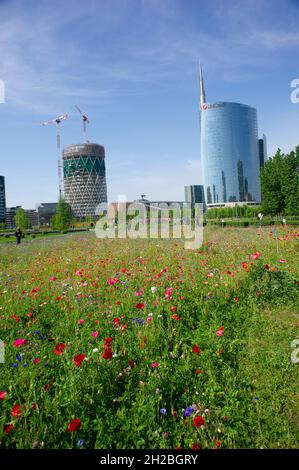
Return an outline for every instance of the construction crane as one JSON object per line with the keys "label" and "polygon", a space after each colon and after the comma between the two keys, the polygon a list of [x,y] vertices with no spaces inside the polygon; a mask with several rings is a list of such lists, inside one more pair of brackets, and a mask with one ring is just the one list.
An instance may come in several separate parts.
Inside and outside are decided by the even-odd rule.
{"label": "construction crane", "polygon": [[61,155],[60,134],[60,123],[68,118],[68,114],[64,113],[66,114],[59,116],[54,119],[47,121],[43,122],[42,125],[47,126],[45,125],[56,124],[57,138],[57,149],[58,169],[59,189],[59,198],[63,197],[62,196],[63,190],[62,174]]}
{"label": "construction crane", "polygon": [[86,124],[90,122],[88,118],[85,114],[83,114],[79,107],[76,104],[75,107],[80,114],[81,114],[83,122],[83,126],[84,142],[87,143],[88,143],[86,129],[87,128]]}

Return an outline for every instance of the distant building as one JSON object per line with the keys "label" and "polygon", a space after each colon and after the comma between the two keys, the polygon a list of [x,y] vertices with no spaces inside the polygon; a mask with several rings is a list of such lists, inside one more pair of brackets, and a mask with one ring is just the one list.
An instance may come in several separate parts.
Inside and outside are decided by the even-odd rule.
{"label": "distant building", "polygon": [[52,218],[55,215],[57,203],[41,203],[36,206],[37,210],[37,225],[40,226],[49,226]]}
{"label": "distant building", "polygon": [[205,203],[204,194],[204,190],[203,185],[188,185],[190,186],[185,186],[185,201],[191,203],[200,203],[204,204]]}
{"label": "distant building", "polygon": [[6,209],[6,228],[8,229],[12,229],[16,228],[15,220],[15,216],[18,209],[21,209],[21,206],[14,206],[16,207],[11,207]]}
{"label": "distant building", "polygon": [[38,214],[37,210],[33,209],[30,209],[25,211],[27,215],[29,223],[29,227],[32,228],[38,226]]}
{"label": "distant building", "polygon": [[0,176],[0,223],[5,223],[6,215],[6,206],[5,187],[5,180],[4,176]]}
{"label": "distant building", "polygon": [[65,200],[70,204],[73,214],[77,218],[84,218],[88,216],[94,217],[96,213],[96,209],[99,204],[107,202],[106,170],[105,167],[105,150],[103,146],[93,143],[87,143],[83,144],[69,145],[63,149],[63,167],[64,189]]}
{"label": "distant building", "polygon": [[260,167],[263,167],[267,159],[267,149],[266,138],[265,134],[263,134],[263,138],[259,139],[259,155]]}

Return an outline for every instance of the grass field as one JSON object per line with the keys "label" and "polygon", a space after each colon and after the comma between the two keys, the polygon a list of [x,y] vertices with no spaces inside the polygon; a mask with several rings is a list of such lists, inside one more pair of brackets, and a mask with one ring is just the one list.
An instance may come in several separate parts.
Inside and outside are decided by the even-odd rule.
{"label": "grass field", "polygon": [[298,230],[294,227],[280,229],[277,243],[270,230],[207,227],[204,233],[204,245],[199,249],[187,252],[179,240],[98,240],[93,233],[77,234],[33,240],[27,239],[19,246],[3,243],[0,247],[0,336],[5,344],[5,362],[0,365],[0,447],[5,448],[102,448],[142,449],[185,448],[294,448],[299,446],[299,364],[291,361],[291,342],[299,337],[298,296]]}

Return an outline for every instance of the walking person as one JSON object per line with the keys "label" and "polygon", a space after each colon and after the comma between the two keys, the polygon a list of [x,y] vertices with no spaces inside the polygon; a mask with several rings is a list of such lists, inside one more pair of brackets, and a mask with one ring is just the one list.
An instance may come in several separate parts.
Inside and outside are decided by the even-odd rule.
{"label": "walking person", "polygon": [[20,228],[18,227],[15,233],[17,244],[20,244],[21,242],[22,232]]}

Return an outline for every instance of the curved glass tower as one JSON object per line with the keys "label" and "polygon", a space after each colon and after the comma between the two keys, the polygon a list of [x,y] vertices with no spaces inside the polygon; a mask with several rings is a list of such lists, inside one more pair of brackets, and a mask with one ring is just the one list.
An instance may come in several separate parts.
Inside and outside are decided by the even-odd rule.
{"label": "curved glass tower", "polygon": [[103,202],[107,202],[107,194],[105,164],[105,150],[103,146],[97,144],[85,143],[86,144],[71,145],[64,148],[63,153],[63,163],[64,191],[65,199],[71,206],[74,216],[79,218],[89,216],[94,216],[98,205]]}
{"label": "curved glass tower", "polygon": [[259,147],[256,109],[243,104],[227,102],[205,103],[203,85],[201,76],[201,96],[203,95],[201,102],[201,152],[206,202],[208,206],[214,205],[243,202],[260,203],[261,199],[259,172],[260,168],[259,155]]}

